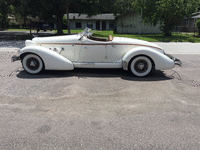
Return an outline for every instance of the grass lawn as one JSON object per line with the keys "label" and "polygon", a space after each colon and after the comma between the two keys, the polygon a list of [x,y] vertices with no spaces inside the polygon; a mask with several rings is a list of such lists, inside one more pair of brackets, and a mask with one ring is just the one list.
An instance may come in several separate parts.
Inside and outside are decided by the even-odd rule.
{"label": "grass lawn", "polygon": [[30,29],[6,29],[8,30],[4,30],[7,31],[30,31]]}
{"label": "grass lawn", "polygon": [[[193,42],[195,43],[200,42],[200,38],[198,37],[197,36],[197,32],[195,37],[194,34],[195,33],[173,33],[171,37],[165,36],[162,35],[164,34],[141,34],[140,36],[137,34],[114,34],[113,31],[96,31],[93,35],[93,36],[105,38],[108,38],[109,35],[112,35],[114,37],[123,37],[139,39],[151,42]],[[29,29],[9,29],[5,31],[29,31]],[[71,30],[71,34],[78,33],[79,33],[83,30]],[[68,30],[63,30],[64,34],[67,34],[68,32]],[[56,33],[58,31],[54,30],[52,30]],[[53,34],[50,36],[55,35],[57,34]]]}
{"label": "grass lawn", "polygon": [[139,37],[139,34],[114,34],[113,31],[98,31],[93,34],[93,36],[102,37],[109,37],[107,36],[112,35],[114,37],[125,37],[138,39],[145,40],[151,42],[200,42],[200,38],[196,37],[194,37],[194,32],[193,34],[189,33],[188,34],[178,33],[173,33],[171,37],[167,36],[163,36],[163,34],[141,34]]}
{"label": "grass lawn", "polygon": [[[171,37],[165,36],[162,34],[141,34],[140,36],[137,34],[114,34],[113,31],[96,31],[93,35],[93,36],[105,38],[108,38],[109,35],[112,35],[114,37],[123,37],[139,39],[151,42],[192,42],[197,43],[195,42],[200,42],[200,38],[195,36],[194,37],[194,33],[173,33]],[[83,30],[71,30],[71,33],[78,33],[82,31]],[[67,34],[68,32],[67,30],[63,30],[63,32]]]}

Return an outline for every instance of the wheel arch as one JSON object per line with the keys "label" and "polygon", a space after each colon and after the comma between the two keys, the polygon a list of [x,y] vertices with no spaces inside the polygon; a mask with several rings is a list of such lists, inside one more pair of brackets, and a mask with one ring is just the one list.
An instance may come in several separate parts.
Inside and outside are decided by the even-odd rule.
{"label": "wheel arch", "polygon": [[155,67],[155,63],[153,59],[149,56],[145,54],[139,54],[134,56],[129,60],[128,64],[127,68],[128,66],[128,71],[130,69],[130,65],[132,61],[133,60],[138,57],[141,56],[147,57],[151,62],[152,63],[152,67]]}
{"label": "wheel arch", "polygon": [[122,65],[124,70],[128,70],[129,65],[130,61],[139,56],[144,56],[150,59],[152,63],[152,66],[157,70],[159,70],[171,68],[173,67],[173,63],[168,57],[163,54],[164,53],[158,52],[158,51],[148,47],[139,47],[135,48],[129,51],[123,56],[122,61]]}
{"label": "wheel arch", "polygon": [[31,53],[36,55],[41,58],[45,67],[45,70],[73,70],[74,68],[74,66],[72,62],[66,58],[59,54],[47,48],[39,46],[27,46],[21,50],[22,54],[21,53],[20,58],[23,59],[27,54],[31,54]]}
{"label": "wheel arch", "polygon": [[22,53],[20,56],[21,61],[23,61],[23,59],[26,55],[31,54],[33,54],[39,57],[41,60],[43,64],[43,70],[45,70],[45,64],[43,60],[38,54],[31,52],[24,52],[26,53]]}

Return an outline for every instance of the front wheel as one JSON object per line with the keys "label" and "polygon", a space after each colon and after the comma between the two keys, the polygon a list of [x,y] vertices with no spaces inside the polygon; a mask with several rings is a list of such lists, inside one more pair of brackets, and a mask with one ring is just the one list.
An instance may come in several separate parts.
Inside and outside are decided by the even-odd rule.
{"label": "front wheel", "polygon": [[25,70],[26,71],[31,74],[36,74],[42,71],[43,67],[43,63],[40,57],[34,54],[29,54],[27,55],[23,58],[22,63],[23,67]]}
{"label": "front wheel", "polygon": [[135,76],[142,77],[143,77],[147,75],[151,72],[152,68],[152,64],[150,59],[144,56],[139,56],[135,58],[131,61],[129,68],[130,70]]}

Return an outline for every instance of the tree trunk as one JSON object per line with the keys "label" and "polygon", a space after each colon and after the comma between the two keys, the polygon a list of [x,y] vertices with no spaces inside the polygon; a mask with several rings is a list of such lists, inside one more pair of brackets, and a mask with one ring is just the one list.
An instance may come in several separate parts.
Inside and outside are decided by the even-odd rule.
{"label": "tree trunk", "polygon": [[197,26],[198,30],[198,35],[200,38],[200,27]]}
{"label": "tree trunk", "polygon": [[165,36],[172,36],[172,29],[173,27],[169,24],[164,24],[162,28],[162,30]]}
{"label": "tree trunk", "polygon": [[26,28],[27,18],[27,16],[24,16],[24,18],[23,27]]}
{"label": "tree trunk", "polygon": [[1,27],[4,29],[6,29],[8,27],[7,18],[9,16],[6,15],[2,17],[1,23]]}
{"label": "tree trunk", "polygon": [[68,35],[72,34],[70,33],[70,29],[69,16],[68,5],[67,7],[67,11],[66,9],[67,13],[67,23]]}
{"label": "tree trunk", "polygon": [[200,36],[200,28],[198,28],[199,30],[199,38]]}
{"label": "tree trunk", "polygon": [[62,22],[64,14],[62,15],[58,15],[57,18],[56,26],[57,28],[57,34],[62,35],[63,33],[62,26]]}

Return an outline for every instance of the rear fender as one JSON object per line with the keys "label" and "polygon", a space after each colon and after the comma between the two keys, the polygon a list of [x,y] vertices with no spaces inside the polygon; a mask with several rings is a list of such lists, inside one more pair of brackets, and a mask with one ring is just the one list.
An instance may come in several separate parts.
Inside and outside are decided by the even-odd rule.
{"label": "rear fender", "polygon": [[45,70],[73,70],[74,68],[74,66],[72,62],[61,55],[60,55],[57,53],[53,51],[43,47],[39,46],[28,46],[20,50],[21,54],[20,56],[22,56],[27,53],[32,53],[38,55],[43,60],[45,68]]}
{"label": "rear fender", "polygon": [[124,56],[122,60],[123,64],[123,68],[124,70],[128,70],[128,66],[131,59],[133,58],[141,55],[149,57],[153,62],[155,66],[155,70],[161,70],[170,69],[174,67],[175,66],[174,61],[165,55],[151,48],[147,47],[138,47],[136,48],[135,48],[127,52]]}

